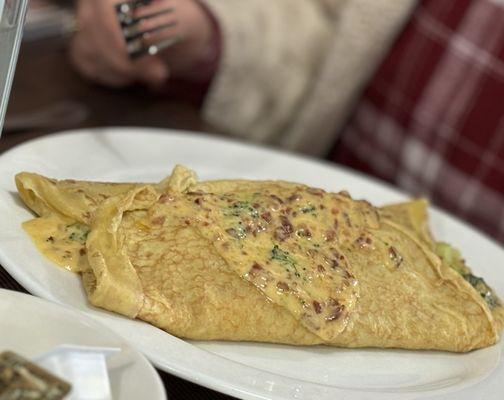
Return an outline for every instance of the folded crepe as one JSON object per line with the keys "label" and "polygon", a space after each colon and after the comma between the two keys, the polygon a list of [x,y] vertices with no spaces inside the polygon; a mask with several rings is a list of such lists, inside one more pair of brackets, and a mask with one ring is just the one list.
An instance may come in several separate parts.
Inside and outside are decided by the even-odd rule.
{"label": "folded crepe", "polygon": [[20,173],[15,178],[21,199],[39,216],[23,225],[41,252],[57,264],[80,274],[91,305],[143,320],[179,337],[202,340],[254,341],[303,345],[321,344],[345,347],[388,347],[412,349],[435,349],[462,352],[495,344],[504,324],[504,308],[492,289],[480,278],[473,275],[456,250],[432,239],[427,226],[426,203],[423,199],[377,209],[366,201],[353,200],[346,192],[332,193],[299,184],[280,181],[229,180],[198,182],[193,172],[179,165],[168,178],[157,184],[119,184],[50,179],[33,173]]}

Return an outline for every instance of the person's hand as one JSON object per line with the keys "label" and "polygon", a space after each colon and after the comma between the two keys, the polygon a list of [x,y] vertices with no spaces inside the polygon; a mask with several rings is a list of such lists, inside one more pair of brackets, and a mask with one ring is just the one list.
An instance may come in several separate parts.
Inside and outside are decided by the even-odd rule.
{"label": "person's hand", "polygon": [[77,5],[76,14],[78,29],[71,46],[71,58],[78,71],[84,76],[99,83],[109,86],[124,86],[139,80],[154,85],[166,78],[167,73],[166,66],[157,58],[145,58],[135,63],[130,60],[126,50],[126,46],[116,16],[114,6],[118,0],[80,0]]}
{"label": "person's hand", "polygon": [[168,14],[142,21],[138,27],[142,30],[147,30],[155,26],[159,26],[175,18],[178,22],[175,27],[150,35],[145,41],[147,45],[177,34],[183,38],[182,42],[155,56],[147,56],[134,60],[130,60],[116,16],[114,7],[118,0],[79,0],[77,6],[77,19],[78,29],[71,46],[71,58],[78,71],[87,78],[105,85],[118,87],[128,85],[135,82],[142,82],[154,87],[164,84],[169,75],[183,77],[200,58],[212,36],[213,30],[211,21],[205,10],[194,0],[156,0],[149,6],[141,8],[137,16],[153,13],[168,7],[175,7],[175,14]]}
{"label": "person's hand", "polygon": [[182,39],[181,43],[169,48],[159,54],[159,58],[163,60],[169,67],[171,76],[187,78],[192,78],[195,72],[192,68],[208,55],[209,45],[213,40],[216,34],[214,25],[208,13],[198,0],[155,0],[151,5],[140,8],[137,17],[158,13],[170,7],[175,9],[174,14],[163,14],[156,18],[146,19],[139,24],[140,31],[145,31],[176,21],[176,26],[151,35],[144,40],[146,45],[158,43],[164,39],[179,35]]}

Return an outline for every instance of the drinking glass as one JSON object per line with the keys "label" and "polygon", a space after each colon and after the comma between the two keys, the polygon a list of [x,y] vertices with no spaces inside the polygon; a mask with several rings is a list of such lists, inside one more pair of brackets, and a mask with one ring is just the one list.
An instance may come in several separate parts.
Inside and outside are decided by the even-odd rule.
{"label": "drinking glass", "polygon": [[0,0],[0,137],[2,130],[3,124],[13,77],[19,49],[25,18],[28,0]]}

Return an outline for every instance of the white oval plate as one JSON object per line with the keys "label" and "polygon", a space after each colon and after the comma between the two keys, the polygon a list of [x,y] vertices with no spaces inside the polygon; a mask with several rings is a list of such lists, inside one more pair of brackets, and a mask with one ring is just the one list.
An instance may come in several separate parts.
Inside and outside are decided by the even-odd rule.
{"label": "white oval plate", "polygon": [[[79,278],[71,273],[58,268],[41,256],[19,225],[32,216],[17,196],[13,179],[16,173],[25,170],[38,172],[51,177],[119,181],[157,181],[165,177],[178,162],[198,171],[201,179],[228,178],[280,179],[301,182],[333,191],[347,189],[354,197],[367,199],[378,205],[404,200],[405,196],[383,184],[336,166],[271,150],[190,133],[137,128],[118,128],[78,131],[46,137],[22,145],[0,156],[0,262],[23,286],[36,295],[74,307],[101,321],[144,353],[160,368],[201,385],[244,399],[391,399],[430,398],[461,399],[501,399],[504,392],[504,364],[501,360],[502,341],[493,347],[465,354],[454,354],[439,352],[368,349],[352,350],[321,347],[297,347],[254,343],[192,342],[181,340],[143,322],[131,320],[90,307],[86,301]],[[477,274],[484,276],[500,294],[504,294],[504,254],[499,246],[468,226],[437,210],[431,210],[431,224],[436,237],[446,240],[463,250],[464,255]]]}
{"label": "white oval plate", "polygon": [[122,354],[117,355],[123,359],[117,367],[109,370],[109,374],[112,398],[119,400],[137,400],[141,398],[156,400],[162,400],[166,399],[164,388],[159,376],[150,363],[137,351],[131,348],[122,338],[111,331],[102,324],[78,311],[26,294],[0,289],[0,352],[6,350],[13,351],[29,359],[36,358],[62,344],[120,348]]}

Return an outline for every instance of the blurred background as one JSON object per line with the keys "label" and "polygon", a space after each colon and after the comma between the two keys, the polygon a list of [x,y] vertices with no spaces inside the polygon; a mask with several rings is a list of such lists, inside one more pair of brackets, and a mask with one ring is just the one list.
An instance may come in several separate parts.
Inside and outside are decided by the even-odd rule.
{"label": "blurred background", "polygon": [[76,27],[73,0],[30,0],[24,35],[6,116],[2,140],[0,142],[0,151],[31,138],[52,132],[70,129],[103,126],[146,126],[216,132],[215,128],[204,122],[198,112],[204,89],[201,84],[185,81],[171,80],[162,91],[152,91],[141,85],[135,85],[119,90],[109,88],[89,82],[81,77],[72,66],[69,59],[69,46]]}

